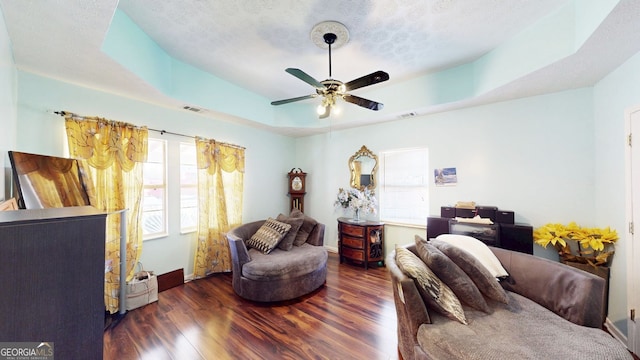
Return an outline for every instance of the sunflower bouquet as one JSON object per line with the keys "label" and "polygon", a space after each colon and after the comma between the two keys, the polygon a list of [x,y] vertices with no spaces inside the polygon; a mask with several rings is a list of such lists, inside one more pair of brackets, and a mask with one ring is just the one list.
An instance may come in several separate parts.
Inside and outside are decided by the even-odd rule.
{"label": "sunflower bouquet", "polygon": [[539,245],[546,248],[550,243],[557,249],[561,259],[565,261],[584,263],[594,266],[607,266],[611,256],[614,252],[613,245],[619,238],[617,232],[608,227],[604,228],[587,228],[579,226],[574,221],[566,225],[553,223],[547,224],[536,229],[533,234],[534,242]]}

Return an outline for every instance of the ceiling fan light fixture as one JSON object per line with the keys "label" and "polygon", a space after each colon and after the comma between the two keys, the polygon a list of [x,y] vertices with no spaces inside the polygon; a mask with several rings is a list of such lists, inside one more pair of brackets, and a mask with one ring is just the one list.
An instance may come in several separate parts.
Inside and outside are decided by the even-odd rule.
{"label": "ceiling fan light fixture", "polygon": [[323,97],[322,102],[316,109],[318,115],[322,115],[327,113],[327,110],[334,106],[335,102],[335,97],[330,94],[328,94]]}
{"label": "ceiling fan light fixture", "polygon": [[338,22],[332,21],[325,21],[314,26],[311,32],[311,39],[317,46],[324,49],[328,49],[329,61],[329,78],[323,81],[318,81],[300,69],[294,68],[287,68],[285,71],[315,88],[315,94],[275,101],[270,102],[273,105],[281,105],[293,102],[314,98],[318,96],[322,96],[322,103],[315,109],[321,119],[329,117],[332,110],[336,111],[339,110],[336,106],[336,99],[341,98],[346,102],[351,103],[364,108],[376,111],[383,109],[383,104],[347,93],[349,91],[372,85],[389,80],[389,75],[385,72],[380,70],[345,83],[339,80],[332,79],[332,63],[331,58],[332,48],[337,48],[348,42],[349,36],[348,31],[344,25]]}

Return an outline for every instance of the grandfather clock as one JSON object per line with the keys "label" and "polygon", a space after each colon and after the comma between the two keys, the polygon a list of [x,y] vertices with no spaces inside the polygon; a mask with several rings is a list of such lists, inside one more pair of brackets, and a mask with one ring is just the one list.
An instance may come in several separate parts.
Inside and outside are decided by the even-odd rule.
{"label": "grandfather clock", "polygon": [[290,199],[290,206],[291,210],[298,209],[302,212],[304,212],[304,196],[306,192],[305,187],[305,178],[307,174],[303,172],[300,168],[294,168],[288,173],[289,179],[289,186],[288,184]]}

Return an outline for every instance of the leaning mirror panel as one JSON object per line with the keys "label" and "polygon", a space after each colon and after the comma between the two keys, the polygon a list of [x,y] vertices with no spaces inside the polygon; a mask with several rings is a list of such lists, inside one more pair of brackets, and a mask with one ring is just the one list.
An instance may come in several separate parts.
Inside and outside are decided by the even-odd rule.
{"label": "leaning mirror panel", "polygon": [[350,187],[362,190],[366,188],[375,189],[376,185],[375,181],[376,177],[376,172],[378,164],[378,157],[370,151],[364,144],[353,156],[351,156],[348,163],[351,177],[350,182]]}

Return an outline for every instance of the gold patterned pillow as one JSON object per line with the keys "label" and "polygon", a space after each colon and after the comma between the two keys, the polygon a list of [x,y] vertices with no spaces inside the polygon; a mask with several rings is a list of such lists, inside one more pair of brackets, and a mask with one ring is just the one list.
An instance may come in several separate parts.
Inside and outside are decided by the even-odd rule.
{"label": "gold patterned pillow", "polygon": [[273,250],[289,231],[291,229],[291,225],[277,221],[269,217],[265,222],[251,238],[247,242],[247,246],[257,249],[265,254],[269,254]]}
{"label": "gold patterned pillow", "polygon": [[446,316],[463,324],[467,324],[466,318],[460,302],[452,290],[437,277],[418,256],[404,247],[396,246],[396,262],[399,268],[408,276],[413,278],[423,299],[429,308],[433,309]]}

